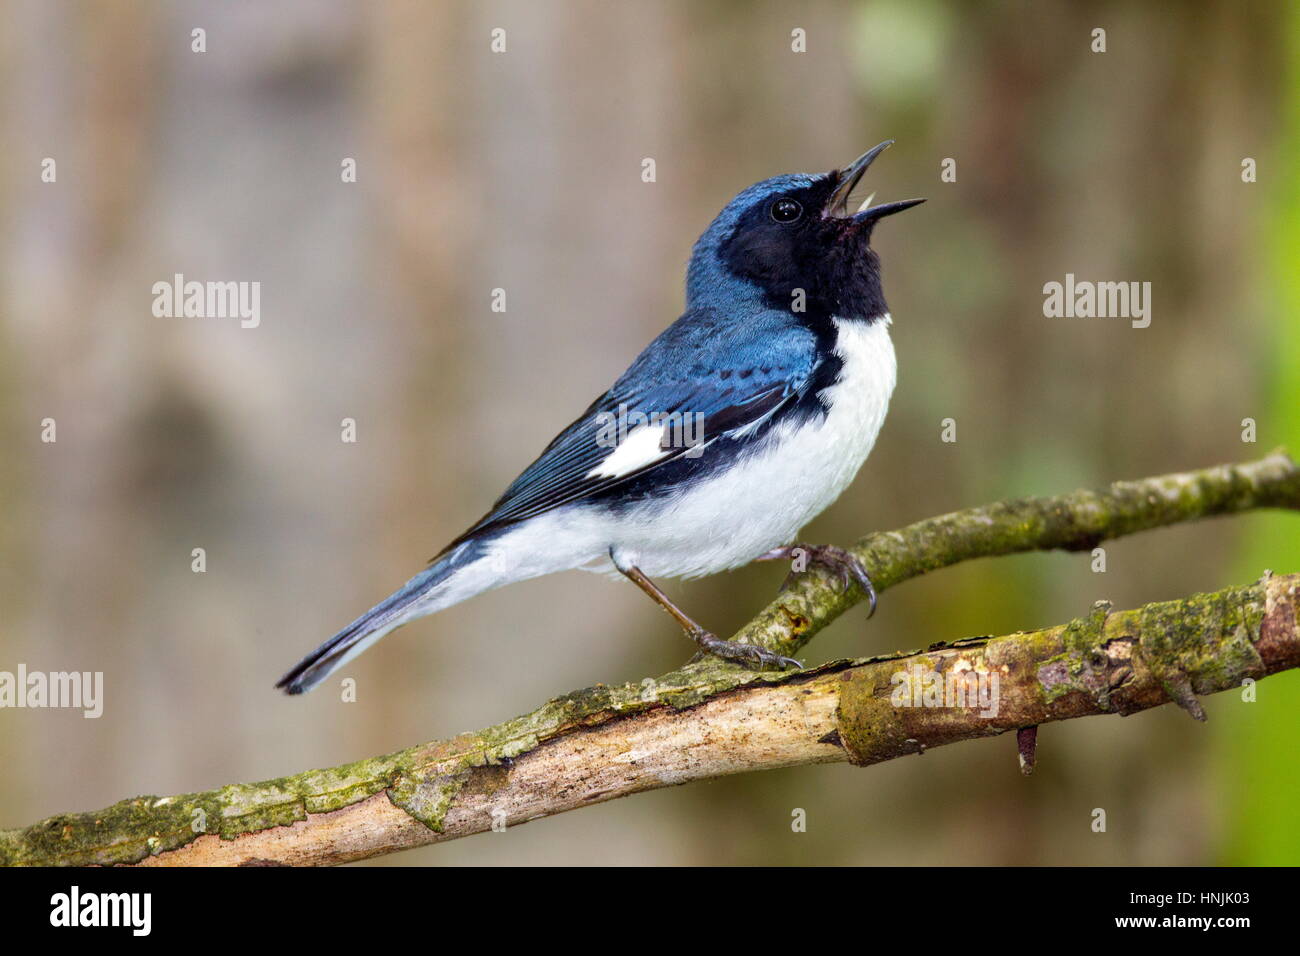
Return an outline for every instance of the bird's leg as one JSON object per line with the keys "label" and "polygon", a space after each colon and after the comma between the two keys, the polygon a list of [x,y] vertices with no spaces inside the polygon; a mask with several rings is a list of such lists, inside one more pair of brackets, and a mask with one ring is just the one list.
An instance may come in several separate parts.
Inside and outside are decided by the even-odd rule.
{"label": "bird's leg", "polygon": [[[818,564],[837,574],[843,588],[848,589],[854,581],[860,586],[868,598],[870,607],[869,616],[875,612],[877,604],[876,592],[864,565],[857,557],[847,550],[830,545],[793,544],[774,549],[758,557],[756,561],[803,559],[809,564]],[[797,571],[792,569],[781,587],[786,588]]]}
{"label": "bird's leg", "polygon": [[802,668],[801,664],[794,659],[782,656],[755,645],[726,640],[719,638],[696,623],[671,601],[646,575],[633,565],[622,566],[615,558],[615,567],[671,615],[703,652],[725,659],[761,666],[768,666]]}

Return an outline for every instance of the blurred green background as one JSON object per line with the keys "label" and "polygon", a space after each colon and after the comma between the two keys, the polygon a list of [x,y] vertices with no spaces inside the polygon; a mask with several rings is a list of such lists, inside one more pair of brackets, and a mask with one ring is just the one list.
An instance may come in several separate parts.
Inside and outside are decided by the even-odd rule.
{"label": "blurred green background", "polygon": [[[851,489],[805,536],[836,543],[963,506],[1300,449],[1300,186],[1300,16],[1294,3],[841,2],[85,3],[2,0],[0,17],[0,669],[103,670],[108,701],[101,720],[61,711],[0,711],[0,827],[143,793],[179,793],[328,765],[497,722],[569,689],[660,674],[689,655],[680,633],[635,589],[576,572],[512,586],[405,628],[350,666],[360,699],[345,704],[331,687],[291,700],[270,687],[288,665],[401,582],[486,509],[499,490],[681,310],[683,268],[695,237],[738,189],[777,172],[830,170],[888,136],[899,142],[868,174],[882,200],[927,195],[931,202],[877,230],[900,367],[899,389],[876,451]],[[1227,693],[1207,700],[1208,727],[1171,708],[1044,727],[1036,775],[1021,778],[1011,737],[965,744],[872,768],[808,767],[674,788],[387,859],[384,863],[1293,864],[1300,860],[1300,674],[1263,681],[1254,704]],[[1104,575],[1083,555],[1047,554],[972,563],[890,590],[872,622],[855,609],[809,647],[813,662],[1061,622],[1107,597],[1120,608],[1300,570],[1300,516],[1269,513],[1152,533],[1108,545]],[[1044,318],[1041,286],[1065,276],[1152,282],[1152,324]],[[262,323],[153,317],[151,285],[179,271],[189,278],[262,282]],[[783,570],[761,566],[669,588],[702,623],[729,634],[770,598]],[[957,419],[957,443],[940,442],[940,420]],[[341,419],[357,420],[358,443],[340,442]],[[58,421],[58,443],[39,441],[44,417]],[[343,158],[357,159],[358,183],[340,182]],[[206,548],[208,572],[191,573],[192,548]],[[40,182],[43,158],[57,159],[58,182]],[[794,807],[808,812],[807,833],[790,832]],[[506,53],[488,50],[494,27],[506,29]],[[1108,832],[1090,831],[1095,807],[1107,809]],[[641,182],[642,158],[656,159],[657,182]],[[1243,158],[1257,160],[1258,182],[1242,182]],[[191,52],[193,28],[206,30],[207,53]],[[490,311],[496,287],[507,290],[508,312]],[[1242,419],[1257,421],[1257,443],[1242,442]],[[793,29],[806,30],[807,53],[791,52]],[[940,182],[944,159],[956,159],[957,182]]]}

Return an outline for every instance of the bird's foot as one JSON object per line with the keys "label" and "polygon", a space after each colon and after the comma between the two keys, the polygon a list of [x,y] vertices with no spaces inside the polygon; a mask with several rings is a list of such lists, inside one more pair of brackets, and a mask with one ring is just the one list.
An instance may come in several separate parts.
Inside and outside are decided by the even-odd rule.
{"label": "bird's foot", "polygon": [[769,667],[802,669],[800,662],[794,659],[780,655],[755,645],[721,639],[703,628],[687,630],[687,634],[701,649],[701,653],[693,657],[692,662],[700,659],[706,654],[730,661],[735,661],[760,668]]}
{"label": "bird's foot", "polygon": [[787,576],[781,588],[786,589],[796,574],[807,569],[808,565],[817,564],[839,575],[841,586],[846,590],[856,582],[866,595],[870,606],[869,616],[875,612],[877,604],[876,592],[864,565],[855,555],[844,549],[831,545],[795,544],[776,548],[758,557],[758,561],[783,560],[792,560],[796,565]]}

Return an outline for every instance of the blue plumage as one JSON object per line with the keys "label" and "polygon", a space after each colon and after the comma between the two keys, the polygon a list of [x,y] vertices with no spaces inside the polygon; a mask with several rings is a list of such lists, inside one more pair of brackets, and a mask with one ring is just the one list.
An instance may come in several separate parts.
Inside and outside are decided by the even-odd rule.
{"label": "blue plumage", "polygon": [[[885,142],[846,168],[819,176],[783,175],[747,188],[725,207],[695,245],[686,279],[686,312],[647,347],[618,379],[520,474],[486,515],[444,549],[428,568],[298,663],[276,686],[300,694],[398,625],[502,584],[575,566],[625,575],[662,605],[701,648],[719,656],[760,664],[797,664],[754,647],[720,640],[695,623],[660,592],[648,575],[695,576],[786,552],[791,537],[846,487],[871,449],[894,385],[894,359],[876,255],[868,243],[878,220],[921,201],[911,200],[847,212],[848,195]],[[813,558],[844,568],[869,590],[867,572],[836,548],[811,548]]]}
{"label": "blue plumage", "polygon": [[[551,443],[538,459],[511,484],[490,512],[451,546],[486,529],[495,529],[577,499],[603,496],[653,467],[657,484],[666,489],[674,480],[660,470],[685,456],[689,449],[680,445],[672,453],[620,476],[587,477],[609,455],[611,449],[601,442],[600,416],[638,413],[645,415],[691,414],[704,416],[704,434],[722,440],[743,431],[748,441],[762,433],[747,431],[804,392],[818,361],[815,336],[783,313],[763,309],[747,323],[736,325],[720,321],[715,309],[699,308],[688,311],[651,343],[611,388]],[[709,456],[702,466],[722,464],[721,456]]]}

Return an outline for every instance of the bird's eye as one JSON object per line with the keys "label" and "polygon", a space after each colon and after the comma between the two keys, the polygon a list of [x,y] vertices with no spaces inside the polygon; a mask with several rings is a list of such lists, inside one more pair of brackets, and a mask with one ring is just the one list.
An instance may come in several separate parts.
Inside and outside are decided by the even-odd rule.
{"label": "bird's eye", "polygon": [[802,205],[797,201],[788,197],[776,200],[770,208],[770,215],[776,222],[785,224],[792,223],[799,219],[803,211]]}

